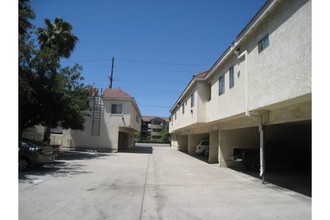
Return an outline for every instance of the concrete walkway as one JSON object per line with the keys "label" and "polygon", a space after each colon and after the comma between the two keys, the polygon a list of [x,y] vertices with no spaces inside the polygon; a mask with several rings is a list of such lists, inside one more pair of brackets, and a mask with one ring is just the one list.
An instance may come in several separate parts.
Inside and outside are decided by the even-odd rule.
{"label": "concrete walkway", "polygon": [[61,159],[54,165],[50,165],[38,170],[20,173],[19,192],[19,219],[176,219],[279,219],[311,219],[311,198],[302,195],[270,184],[262,185],[259,180],[238,172],[206,163],[163,145],[140,145],[132,151],[111,154],[101,153],[77,153],[77,157],[72,157],[72,152],[66,152]]}

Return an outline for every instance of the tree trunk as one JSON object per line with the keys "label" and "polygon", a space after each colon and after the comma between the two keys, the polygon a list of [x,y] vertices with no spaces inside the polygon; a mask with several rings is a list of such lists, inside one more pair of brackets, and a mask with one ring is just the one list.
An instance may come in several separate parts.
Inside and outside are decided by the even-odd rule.
{"label": "tree trunk", "polygon": [[47,126],[46,128],[46,132],[45,130],[44,135],[43,142],[47,142],[45,143],[50,144],[50,134],[51,128]]}

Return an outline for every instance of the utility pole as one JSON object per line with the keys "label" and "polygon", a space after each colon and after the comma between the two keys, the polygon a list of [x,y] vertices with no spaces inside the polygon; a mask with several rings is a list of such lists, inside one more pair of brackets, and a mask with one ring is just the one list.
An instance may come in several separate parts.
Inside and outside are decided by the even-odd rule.
{"label": "utility pole", "polygon": [[112,57],[112,63],[111,74],[109,78],[110,80],[110,86],[108,87],[112,88],[113,76],[114,61],[114,57]]}

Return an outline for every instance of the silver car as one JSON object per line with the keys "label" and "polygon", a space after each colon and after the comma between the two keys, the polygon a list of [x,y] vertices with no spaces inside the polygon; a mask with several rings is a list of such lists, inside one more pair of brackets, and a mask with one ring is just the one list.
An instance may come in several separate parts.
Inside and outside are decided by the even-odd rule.
{"label": "silver car", "polygon": [[53,148],[41,142],[39,142],[32,140],[22,138],[20,146],[19,149],[19,170],[23,171],[29,169],[33,166],[37,167],[41,167],[43,165],[48,163],[52,163],[54,161]]}
{"label": "silver car", "polygon": [[209,152],[209,141],[207,140],[200,140],[200,141],[197,146],[196,149],[196,153],[202,153],[206,156],[208,156]]}

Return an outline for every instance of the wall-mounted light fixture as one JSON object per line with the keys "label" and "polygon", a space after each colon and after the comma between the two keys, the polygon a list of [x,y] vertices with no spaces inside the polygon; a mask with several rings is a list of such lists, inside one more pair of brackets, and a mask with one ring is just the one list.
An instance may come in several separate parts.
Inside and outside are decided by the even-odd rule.
{"label": "wall-mounted light fixture", "polygon": [[240,52],[240,49],[239,48],[234,51],[234,52],[236,56],[239,56]]}

